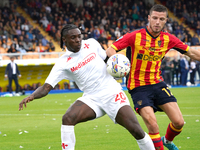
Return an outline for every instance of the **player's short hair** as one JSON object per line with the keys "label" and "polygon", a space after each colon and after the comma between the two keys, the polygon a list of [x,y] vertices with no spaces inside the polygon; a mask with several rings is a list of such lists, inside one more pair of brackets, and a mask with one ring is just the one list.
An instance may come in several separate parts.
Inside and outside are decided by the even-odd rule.
{"label": "player's short hair", "polygon": [[149,15],[151,15],[153,11],[162,12],[166,12],[166,13],[168,17],[168,11],[166,7],[160,4],[158,4],[154,5],[151,9],[150,8]]}
{"label": "player's short hair", "polygon": [[63,35],[67,34],[69,30],[78,28],[76,25],[72,24],[67,24],[62,28],[61,32],[60,45],[61,49],[63,49],[63,40],[62,39]]}

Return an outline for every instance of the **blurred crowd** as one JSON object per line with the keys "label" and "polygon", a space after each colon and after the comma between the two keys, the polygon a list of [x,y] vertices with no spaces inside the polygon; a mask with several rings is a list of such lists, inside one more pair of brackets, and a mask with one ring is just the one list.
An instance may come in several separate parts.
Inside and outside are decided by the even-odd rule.
{"label": "blurred crowd", "polygon": [[[23,53],[31,51],[32,52],[50,52],[55,51],[55,47],[52,42],[52,39],[59,43],[60,41],[60,31],[65,24],[70,23],[76,24],[82,31],[84,40],[91,37],[99,41],[102,44],[107,45],[109,40],[115,40],[129,31],[133,31],[145,27],[148,21],[148,17],[149,9],[152,5],[149,3],[145,4],[144,0],[136,1],[129,0],[125,1],[121,0],[83,0],[83,5],[78,6],[69,0],[17,0],[10,4],[10,7],[6,6],[0,9],[0,47],[3,47],[9,53],[21,52]],[[186,28],[181,24],[169,18],[169,19],[165,27],[165,30],[173,34],[189,45],[199,45],[200,23],[200,13],[198,12],[200,5],[196,5],[200,2],[196,0],[188,1],[184,0],[180,1],[176,1],[168,0],[170,1],[161,0],[161,2],[167,6],[178,17],[184,21],[181,22],[189,24],[190,28],[194,29],[196,34],[192,37],[189,31],[189,28]],[[38,28],[31,25],[29,21],[16,11],[17,5],[18,5],[40,26],[53,38],[49,41],[43,36]],[[7,44],[8,38],[12,40],[11,45]],[[188,12],[188,16],[183,14],[184,10]]]}
{"label": "blurred crowd", "polygon": [[[18,3],[32,18],[34,20],[43,27],[44,30],[49,33],[50,37],[51,35],[55,41],[60,42],[60,31],[63,25],[69,23],[75,24],[80,27],[84,34],[85,39],[92,37],[99,41],[100,43],[107,44],[108,40],[115,40],[121,36],[129,31],[131,31],[145,27],[148,21],[147,19],[150,7],[153,6],[149,3],[145,4],[144,0],[137,1],[129,0],[125,1],[121,0],[83,0],[83,5],[78,6],[69,0],[41,0],[26,0],[24,3],[24,0],[17,0]],[[198,27],[200,30],[200,24],[198,13],[196,20],[194,19],[196,23],[194,28],[191,29],[195,29],[196,34],[192,37],[189,31],[189,28],[186,28],[181,24],[171,19],[169,19],[165,27],[165,30],[173,34],[183,41],[190,45],[199,45],[199,36]],[[162,1],[165,5],[171,9],[174,1],[170,3],[168,0],[165,4],[163,0]],[[183,8],[188,2],[185,0],[181,1]],[[194,0],[190,2],[194,4],[192,6],[196,4]],[[177,8],[179,5],[180,1],[177,1]],[[173,10],[175,16],[178,12]],[[183,21],[183,23],[188,23],[188,21]],[[195,9],[196,13],[198,9]]]}
{"label": "blurred crowd", "polygon": [[42,0],[44,1],[35,0],[27,1],[19,0],[18,2],[21,6],[32,18],[34,20],[43,27],[44,30],[49,33],[50,37],[51,35],[55,41],[60,42],[60,31],[63,25],[69,23],[77,24],[76,25],[81,28],[82,32],[85,33],[83,38],[86,39],[92,37],[102,43],[107,44],[108,40],[115,40],[128,31],[133,30],[144,27],[147,22],[148,9],[152,6],[146,5],[142,0],[137,4],[130,0],[126,1],[120,0],[111,1],[111,0],[106,1],[96,0],[91,0],[83,1],[83,5],[78,6],[72,3],[74,1],[64,0],[56,0],[58,1],[50,0]]}
{"label": "blurred crowd", "polygon": [[16,3],[11,3],[9,8],[6,4],[3,8],[0,9],[0,53],[16,53],[37,52],[50,52],[55,50],[55,47],[52,41],[54,39],[53,38],[48,41],[45,36],[43,36],[37,26],[34,28],[29,22],[29,21],[16,11],[17,5]]}
{"label": "blurred crowd", "polygon": [[176,55],[174,58],[166,57],[163,60],[161,66],[162,75],[164,79],[164,80],[169,86],[174,85],[190,86],[194,86],[198,84],[199,83],[200,75],[200,63],[199,61],[195,61],[184,55],[180,55],[180,59],[178,59]]}
{"label": "blurred crowd", "polygon": [[[59,34],[64,24],[72,23],[78,26],[81,30],[83,34],[83,39],[94,38],[100,42],[105,49],[108,45],[108,41],[113,41],[117,39],[121,36],[130,31],[133,31],[145,27],[148,22],[149,9],[153,6],[149,3],[145,3],[144,0],[137,1],[131,0],[83,0],[83,5],[77,5],[71,0],[13,0],[8,7],[8,5],[3,6],[0,10],[0,53],[15,53],[38,52],[50,52],[55,51],[55,47],[52,41],[54,40],[59,44],[61,35]],[[165,5],[183,22],[179,24],[179,23],[171,18],[169,18],[164,29],[164,30],[173,34],[190,46],[196,45],[200,45],[199,39],[200,31],[200,2],[197,0],[192,0],[188,1],[184,0],[160,0],[161,3]],[[165,80],[169,85],[186,85],[187,76],[189,75],[191,84],[195,84],[196,74],[200,75],[199,68],[199,62],[189,60],[181,55],[180,59],[167,57],[163,60],[162,67],[162,73]],[[48,35],[53,38],[48,41],[38,28],[39,27],[31,25],[28,19],[23,17],[23,15],[17,12],[17,6],[19,6],[32,18],[35,23],[48,33]],[[195,33],[192,37],[190,33],[190,29],[194,29]],[[184,27],[184,23],[188,25],[188,27]],[[34,90],[33,86],[29,86]]]}
{"label": "blurred crowd", "polygon": [[200,1],[198,0],[189,0],[191,1],[185,0],[159,0],[172,12],[173,12],[174,15],[179,18],[181,22],[187,25],[190,29],[194,30],[195,33],[192,38],[191,35],[186,35],[183,29],[183,26],[181,25],[177,25],[177,28],[175,32],[175,35],[184,42],[185,42],[189,45],[200,45],[199,39],[200,31]]}

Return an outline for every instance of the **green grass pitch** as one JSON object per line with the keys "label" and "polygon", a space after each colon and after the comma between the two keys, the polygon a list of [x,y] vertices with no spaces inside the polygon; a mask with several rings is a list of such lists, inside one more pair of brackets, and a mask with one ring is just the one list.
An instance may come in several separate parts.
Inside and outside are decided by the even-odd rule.
{"label": "green grass pitch", "polygon": [[[27,108],[21,111],[18,111],[18,103],[26,96],[14,97],[0,97],[0,150],[17,150],[21,149],[30,150],[61,150],[61,144],[60,129],[62,116],[70,105],[79,97],[83,94],[81,93],[67,93],[65,94],[50,94],[43,98],[35,100],[32,102],[27,104]],[[76,150],[132,150],[130,149],[138,150],[139,148],[134,138],[122,127],[113,123],[106,114],[105,116],[98,119],[79,124],[75,126],[76,142]],[[183,131],[173,142],[178,146],[180,150],[200,150],[200,91],[200,87],[194,87],[192,88],[175,88],[171,89],[172,92],[177,99],[181,110],[185,120],[185,125]],[[161,136],[165,134],[169,121],[169,120],[165,114],[161,112],[157,112],[156,114]],[[148,132],[140,116],[136,115],[143,129]],[[132,107],[133,109],[132,101],[130,100]],[[130,97],[126,90],[127,95]]]}

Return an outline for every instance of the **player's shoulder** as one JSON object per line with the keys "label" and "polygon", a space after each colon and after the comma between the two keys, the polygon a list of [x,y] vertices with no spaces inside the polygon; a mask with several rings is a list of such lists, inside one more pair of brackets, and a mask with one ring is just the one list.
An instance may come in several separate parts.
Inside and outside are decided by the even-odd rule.
{"label": "player's shoulder", "polygon": [[146,32],[146,27],[144,27],[134,30],[135,33],[142,32]]}
{"label": "player's shoulder", "polygon": [[56,64],[62,64],[64,60],[66,60],[68,56],[65,52],[64,54],[57,59],[55,63]]}
{"label": "player's shoulder", "polygon": [[55,61],[54,68],[60,69],[64,67],[62,66],[65,66],[66,62],[70,59],[68,58],[72,58],[66,53],[65,53],[61,56]]}
{"label": "player's shoulder", "polygon": [[82,40],[83,43],[94,43],[95,41],[95,43],[99,42],[95,39],[93,38],[89,38],[85,40]]}
{"label": "player's shoulder", "polygon": [[82,46],[88,48],[96,46],[98,47],[100,44],[97,40],[93,38],[90,38],[86,40],[82,40]]}

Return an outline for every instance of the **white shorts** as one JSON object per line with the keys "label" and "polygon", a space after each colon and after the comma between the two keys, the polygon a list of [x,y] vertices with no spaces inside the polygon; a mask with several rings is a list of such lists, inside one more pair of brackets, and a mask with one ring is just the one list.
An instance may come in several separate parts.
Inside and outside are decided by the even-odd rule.
{"label": "white shorts", "polygon": [[93,109],[96,114],[96,118],[98,118],[106,114],[110,117],[113,122],[116,123],[116,121],[115,119],[117,114],[119,110],[122,106],[129,105],[130,107],[130,103],[125,93],[122,90],[114,94],[109,93],[109,91],[107,92],[107,96],[101,97],[98,96],[100,95],[93,96],[95,95],[84,95],[81,97],[77,99],[88,105],[91,109]]}

